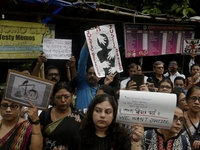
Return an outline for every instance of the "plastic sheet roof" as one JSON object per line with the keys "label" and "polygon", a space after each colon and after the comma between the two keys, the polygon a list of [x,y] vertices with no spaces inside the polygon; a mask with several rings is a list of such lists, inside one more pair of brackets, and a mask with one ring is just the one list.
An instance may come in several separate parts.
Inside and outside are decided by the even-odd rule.
{"label": "plastic sheet roof", "polygon": [[96,8],[96,2],[80,2],[82,1],[78,2],[80,1],[76,2],[70,2],[63,0],[19,0],[22,1],[32,3],[39,4],[43,4],[52,5],[66,7],[72,7],[77,6],[84,5],[91,8]]}

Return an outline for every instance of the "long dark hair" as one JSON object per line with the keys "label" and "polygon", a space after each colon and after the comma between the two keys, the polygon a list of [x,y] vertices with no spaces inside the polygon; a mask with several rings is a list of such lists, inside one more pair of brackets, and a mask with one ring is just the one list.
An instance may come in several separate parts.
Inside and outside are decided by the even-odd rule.
{"label": "long dark hair", "polygon": [[95,141],[95,126],[93,122],[93,112],[96,105],[105,101],[108,101],[111,105],[113,109],[113,119],[109,127],[108,126],[107,136],[108,134],[110,138],[109,139],[111,145],[109,146],[113,147],[115,144],[119,144],[116,142],[123,141],[124,137],[128,136],[127,135],[126,131],[124,129],[120,128],[118,123],[116,123],[117,108],[117,104],[113,97],[107,94],[102,94],[97,97],[94,98],[91,102],[88,108],[86,116],[83,120],[80,127],[79,134],[81,139],[81,143],[87,147],[90,148],[94,146],[99,142],[97,141]]}

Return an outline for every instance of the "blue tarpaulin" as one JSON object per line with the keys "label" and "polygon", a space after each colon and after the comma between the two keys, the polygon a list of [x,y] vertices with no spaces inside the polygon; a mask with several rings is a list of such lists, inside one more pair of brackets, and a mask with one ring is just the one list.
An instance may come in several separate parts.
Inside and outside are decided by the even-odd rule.
{"label": "blue tarpaulin", "polygon": [[[64,7],[69,7],[80,6],[84,6],[94,9],[96,8],[96,3],[92,2],[73,2],[73,3],[62,0],[20,0],[20,1],[29,3],[38,4],[43,4],[51,6],[61,6],[51,14],[58,14],[63,8]],[[46,18],[41,21],[45,24],[49,22],[47,21],[49,21],[53,18],[46,17],[48,18]]]}
{"label": "blue tarpaulin", "polygon": [[53,5],[57,6],[68,7],[78,6],[82,5],[83,7],[83,5],[91,8],[96,8],[96,3],[92,2],[73,2],[73,3],[65,1],[66,0],[19,0],[21,1],[30,3],[41,4]]}

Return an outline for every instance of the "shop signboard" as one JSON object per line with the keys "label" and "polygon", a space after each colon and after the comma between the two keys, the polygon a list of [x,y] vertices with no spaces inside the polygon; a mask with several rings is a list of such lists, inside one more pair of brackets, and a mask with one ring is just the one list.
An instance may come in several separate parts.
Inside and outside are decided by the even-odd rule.
{"label": "shop signboard", "polygon": [[0,20],[0,59],[18,59],[37,58],[38,54],[42,52],[42,46],[43,38],[54,38],[55,36],[55,31],[50,29],[50,27],[44,24],[31,22],[10,21],[4,20]]}
{"label": "shop signboard", "polygon": [[195,34],[194,27],[195,26],[187,26],[167,25],[159,25],[151,24],[153,25],[141,24],[125,23],[124,26],[125,47],[125,57],[128,58],[135,57],[152,56],[161,55],[174,54],[178,54],[182,53],[182,45],[183,39],[193,39]]}

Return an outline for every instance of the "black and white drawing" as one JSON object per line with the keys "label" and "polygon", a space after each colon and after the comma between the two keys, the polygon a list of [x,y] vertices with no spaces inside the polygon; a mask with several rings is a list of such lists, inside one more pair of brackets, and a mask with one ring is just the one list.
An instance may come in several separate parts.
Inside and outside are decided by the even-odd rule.
{"label": "black and white drawing", "polygon": [[97,57],[98,55],[99,60],[101,63],[103,70],[104,68],[105,74],[115,73],[116,69],[115,68],[115,54],[114,49],[110,49],[108,48],[109,42],[107,35],[103,34],[100,34],[97,39],[97,42],[98,44],[101,49],[101,50],[97,52]]}
{"label": "black and white drawing", "polygon": [[28,75],[25,75],[19,72],[10,70],[7,79],[7,83],[5,95],[5,99],[19,103],[25,106],[29,106],[28,100],[29,101],[30,101],[39,109],[45,109],[48,107],[49,99],[53,89],[54,83],[50,81],[41,79],[39,78]]}
{"label": "black and white drawing", "polygon": [[92,61],[96,74],[99,77],[104,77],[108,74],[113,74],[117,72],[121,72],[123,71],[120,54],[119,51],[118,44],[116,36],[115,28],[114,24],[110,24],[108,25],[98,26],[97,28],[85,31],[86,40],[88,45],[88,47]]}

